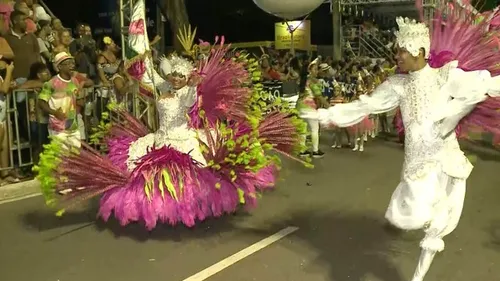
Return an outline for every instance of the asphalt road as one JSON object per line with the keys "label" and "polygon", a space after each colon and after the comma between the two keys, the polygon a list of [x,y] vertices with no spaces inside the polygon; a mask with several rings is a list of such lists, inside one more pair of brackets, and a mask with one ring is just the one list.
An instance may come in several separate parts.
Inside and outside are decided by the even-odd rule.
{"label": "asphalt road", "polygon": [[[0,281],[181,281],[264,238],[288,226],[297,226],[299,230],[207,279],[213,281],[403,281],[410,280],[419,253],[418,244],[422,232],[398,234],[388,232],[384,227],[383,215],[390,196],[397,184],[403,155],[401,147],[396,144],[371,140],[362,154],[352,152],[348,149],[335,150],[325,147],[326,157],[316,161],[315,169],[311,170],[294,163],[286,163],[278,189],[264,196],[258,208],[249,213],[243,212],[217,220],[206,221],[193,228],[160,226],[150,233],[137,224],[122,229],[115,221],[107,223],[95,221],[95,206],[90,205],[57,219],[45,207],[40,197],[33,198],[0,205]],[[447,249],[436,258],[426,281],[500,281],[500,155],[480,151],[473,173],[468,182],[468,191],[464,213],[458,229],[445,239]]]}

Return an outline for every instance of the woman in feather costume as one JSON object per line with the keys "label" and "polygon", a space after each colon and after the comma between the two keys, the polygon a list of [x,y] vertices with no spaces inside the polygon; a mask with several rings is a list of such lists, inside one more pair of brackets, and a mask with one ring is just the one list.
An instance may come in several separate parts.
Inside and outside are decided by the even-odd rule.
{"label": "woman in feather costume", "polygon": [[412,281],[423,281],[436,253],[444,250],[444,237],[454,231],[460,219],[466,191],[466,181],[473,167],[460,148],[455,130],[459,126],[462,134],[467,135],[471,130],[484,131],[500,137],[500,80],[498,63],[500,59],[498,40],[499,32],[491,29],[489,20],[479,18],[457,4],[444,1],[435,11],[432,36],[427,25],[408,19],[398,18],[399,31],[395,33],[398,47],[397,60],[401,70],[408,73],[393,76],[383,83],[369,96],[361,96],[357,101],[318,111],[317,117],[322,124],[335,124],[341,127],[346,127],[358,122],[370,114],[388,112],[399,106],[405,130],[404,159],[400,180],[390,200],[385,217],[395,227],[405,230],[423,229],[425,236],[420,243],[421,253]]}
{"label": "woman in feather costume", "polygon": [[[124,110],[115,109],[118,119],[111,122],[107,138],[108,155],[103,156],[84,143],[81,150],[69,149],[60,143],[52,142],[41,156],[40,165],[36,168],[48,205],[60,208],[59,214],[76,203],[102,194],[98,217],[108,220],[112,214],[123,225],[133,222],[143,222],[149,231],[160,222],[173,225],[181,223],[189,227],[209,217],[216,217],[235,211],[239,205],[254,206],[260,193],[271,188],[275,185],[279,162],[278,158],[268,154],[272,150],[288,156],[301,150],[300,134],[306,127],[298,119],[285,112],[274,112],[262,118],[258,109],[252,105],[257,88],[251,89],[244,85],[253,79],[242,63],[223,58],[229,47],[224,47],[223,42],[213,50],[208,59],[201,61],[197,71],[190,62],[175,55],[161,62],[161,71],[166,80],[154,69],[150,58],[145,25],[145,8],[142,0],[135,5],[129,29],[129,44],[135,57],[128,62],[130,75],[139,81],[142,91],[155,97],[159,116],[159,129],[153,133],[149,133],[146,127]],[[184,45],[192,45],[194,34],[180,38]],[[71,193],[57,196],[58,191],[71,189]]]}

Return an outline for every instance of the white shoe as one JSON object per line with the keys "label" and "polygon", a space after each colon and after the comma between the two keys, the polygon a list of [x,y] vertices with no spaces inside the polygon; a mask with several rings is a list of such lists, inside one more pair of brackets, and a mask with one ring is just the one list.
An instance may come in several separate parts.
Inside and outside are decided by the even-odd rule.
{"label": "white shoe", "polygon": [[359,152],[363,152],[364,151],[364,147],[362,146],[360,146],[359,151]]}
{"label": "white shoe", "polygon": [[358,151],[359,149],[360,138],[357,138],[355,142],[354,149],[353,147],[352,151]]}
{"label": "white shoe", "polygon": [[366,133],[363,137],[363,139],[365,142],[368,141],[368,137]]}
{"label": "white shoe", "polygon": [[336,149],[338,149],[342,147],[342,145],[340,144],[335,143],[335,144],[331,146],[331,148]]}

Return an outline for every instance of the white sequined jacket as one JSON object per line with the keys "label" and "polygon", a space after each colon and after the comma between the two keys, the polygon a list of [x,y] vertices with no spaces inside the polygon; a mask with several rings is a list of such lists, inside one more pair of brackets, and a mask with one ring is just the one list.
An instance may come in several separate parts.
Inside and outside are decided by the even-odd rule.
{"label": "white sequined jacket", "polygon": [[380,114],[400,107],[405,130],[405,156],[402,177],[408,180],[415,180],[426,176],[427,172],[440,164],[444,172],[453,177],[460,178],[467,178],[472,170],[472,166],[462,152],[459,147],[454,130],[460,120],[470,112],[476,104],[486,99],[490,95],[498,95],[500,91],[500,79],[492,78],[488,71],[480,71],[466,72],[456,67],[458,62],[452,62],[441,68],[437,69],[427,66],[420,70],[406,75],[396,75],[391,77],[377,88],[373,94],[361,96],[359,100],[346,104],[341,104],[331,108],[319,110],[318,117],[321,123],[326,124],[333,123],[341,127],[351,126],[359,122],[369,114]]}

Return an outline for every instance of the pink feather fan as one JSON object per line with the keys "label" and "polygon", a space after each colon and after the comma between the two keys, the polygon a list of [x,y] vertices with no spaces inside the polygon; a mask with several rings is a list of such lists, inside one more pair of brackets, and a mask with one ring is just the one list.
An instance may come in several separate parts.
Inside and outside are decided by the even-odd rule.
{"label": "pink feather fan", "polygon": [[[439,68],[452,61],[458,61],[458,67],[465,71],[488,70],[494,76],[500,75],[500,46],[498,24],[499,18],[498,9],[487,13],[481,14],[474,9],[471,4],[445,1],[441,1],[439,5],[435,10],[434,18],[426,24],[432,27],[429,63],[430,67]],[[474,110],[461,120],[457,129],[458,136],[462,138],[468,138],[471,133],[483,133],[487,132],[493,134],[493,140],[496,145],[500,140],[500,98],[489,98],[477,105]],[[422,0],[418,0],[416,5],[423,16]]]}
{"label": "pink feather fan", "polygon": [[198,87],[198,103],[193,106],[189,113],[192,128],[201,129],[204,125],[202,118],[206,118],[210,125],[214,125],[218,120],[229,120],[241,122],[246,120],[247,105],[251,94],[250,89],[241,85],[249,79],[249,74],[241,64],[225,58],[226,54],[230,48],[230,45],[224,46],[224,37],[221,38],[220,44],[217,44],[219,40],[217,36],[210,55],[206,61],[202,61],[198,71],[203,78],[202,82]]}

